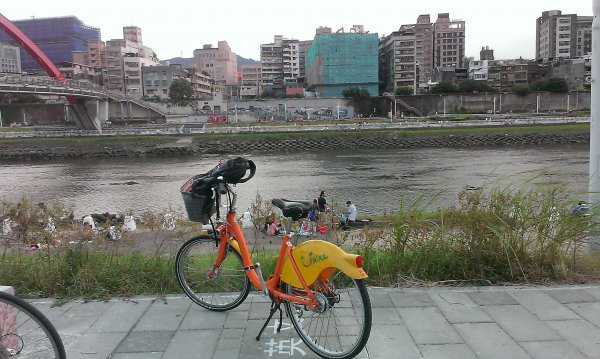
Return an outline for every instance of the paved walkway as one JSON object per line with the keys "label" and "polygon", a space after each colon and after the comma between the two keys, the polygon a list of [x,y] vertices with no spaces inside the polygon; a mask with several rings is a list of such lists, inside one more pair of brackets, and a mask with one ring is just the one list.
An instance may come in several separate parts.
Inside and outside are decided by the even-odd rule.
{"label": "paved walkway", "polygon": [[[369,288],[373,310],[373,324],[371,336],[366,349],[358,358],[510,358],[514,359],[523,358],[600,358],[600,285],[584,286],[528,287],[411,288],[407,289]],[[210,312],[195,305],[185,296],[177,295],[162,297],[138,297],[98,302],[71,301],[61,306],[52,307],[52,301],[33,301],[56,326],[63,339],[69,359],[86,358],[144,359],[163,358],[317,358],[299,339],[285,315],[282,333],[274,332],[275,318],[259,342],[254,339],[268,313],[269,300],[257,294],[251,294],[244,304],[232,311],[223,313]]]}

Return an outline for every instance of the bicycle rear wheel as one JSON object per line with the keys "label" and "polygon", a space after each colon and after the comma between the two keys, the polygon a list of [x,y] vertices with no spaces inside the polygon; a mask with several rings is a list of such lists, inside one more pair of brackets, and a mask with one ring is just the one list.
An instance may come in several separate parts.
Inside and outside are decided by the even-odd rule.
{"label": "bicycle rear wheel", "polygon": [[225,311],[235,308],[245,300],[250,290],[250,282],[243,268],[243,263],[240,254],[230,247],[225,259],[219,268],[213,269],[218,250],[215,239],[209,238],[192,238],[182,245],[177,254],[176,261],[176,272],[178,281],[187,296],[197,304],[207,309],[215,311]]}
{"label": "bicycle rear wheel", "polygon": [[38,310],[32,305],[22,299],[4,292],[0,292],[0,359],[5,359],[13,357],[18,358],[46,358],[65,359],[66,357],[64,346],[58,333],[49,320]]}
{"label": "bicycle rear wheel", "polygon": [[[336,270],[328,280],[316,282],[311,288],[321,304],[319,309],[314,310],[302,305],[286,301],[285,306],[287,314],[297,332],[305,344],[314,352],[324,358],[352,358],[362,351],[368,340],[370,333],[372,321],[371,305],[367,290],[363,280],[350,278],[340,270]],[[295,288],[287,284],[285,289],[288,294],[305,296],[305,290],[301,288]]]}

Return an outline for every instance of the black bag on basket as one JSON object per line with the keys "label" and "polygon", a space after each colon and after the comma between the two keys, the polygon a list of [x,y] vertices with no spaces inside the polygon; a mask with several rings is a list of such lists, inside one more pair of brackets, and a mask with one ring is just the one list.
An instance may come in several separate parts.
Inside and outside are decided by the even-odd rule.
{"label": "black bag on basket", "polygon": [[[222,164],[217,165],[214,169],[209,172],[209,175],[213,177],[222,176],[225,182],[231,184],[244,183],[253,177],[256,169],[254,162],[238,156],[237,158],[224,161]],[[250,172],[248,176],[244,177],[249,169]]]}

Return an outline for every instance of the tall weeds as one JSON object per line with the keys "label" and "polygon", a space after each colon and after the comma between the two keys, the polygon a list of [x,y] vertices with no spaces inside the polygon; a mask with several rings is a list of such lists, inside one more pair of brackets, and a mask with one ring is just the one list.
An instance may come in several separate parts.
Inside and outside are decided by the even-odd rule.
{"label": "tall weeds", "polygon": [[486,189],[463,189],[458,195],[458,205],[435,211],[430,210],[434,197],[427,199],[421,197],[411,203],[401,202],[400,209],[390,229],[384,234],[375,232],[377,239],[373,239],[373,234],[364,233],[357,249],[366,259],[368,274],[392,283],[409,280],[422,281],[464,281],[474,283],[493,283],[523,281],[560,280],[579,273],[585,269],[579,264],[586,255],[582,249],[595,225],[588,217],[580,217],[570,214],[571,204],[561,186],[543,183],[539,184],[528,183],[519,188],[509,187]]}

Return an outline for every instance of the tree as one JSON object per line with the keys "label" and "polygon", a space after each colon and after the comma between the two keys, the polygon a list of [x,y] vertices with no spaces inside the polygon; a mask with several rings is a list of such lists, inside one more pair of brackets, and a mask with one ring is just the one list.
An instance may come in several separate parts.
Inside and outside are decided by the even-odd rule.
{"label": "tree", "polygon": [[459,85],[459,93],[475,93],[492,92],[496,92],[496,90],[483,81],[478,81],[469,79],[462,81]]}
{"label": "tree", "polygon": [[555,78],[549,78],[548,80],[548,84],[546,90],[547,91],[555,93],[565,93],[569,90],[567,81],[563,78],[559,78],[553,77]]}
{"label": "tree", "polygon": [[443,94],[456,93],[460,90],[459,89],[458,85],[448,81],[442,81],[435,86],[431,88],[430,92],[434,94]]}
{"label": "tree", "polygon": [[193,100],[194,96],[194,92],[192,86],[190,82],[184,79],[175,79],[172,83],[169,89],[169,94],[170,102],[177,105],[189,105]]}
{"label": "tree", "polygon": [[342,95],[346,100],[347,104],[353,107],[355,113],[364,114],[371,113],[373,107],[372,104],[372,99],[368,90],[362,88],[356,87],[352,87],[346,89],[342,91]]}
{"label": "tree", "polygon": [[564,93],[568,92],[568,84],[566,80],[562,78],[552,77],[554,78],[542,79],[535,82],[530,86],[533,91],[547,91],[555,93]]}
{"label": "tree", "polygon": [[398,87],[395,91],[395,95],[401,95],[399,96],[406,95],[412,95],[414,91],[412,88],[408,87],[404,86],[406,87]]}
{"label": "tree", "polygon": [[528,95],[531,91],[530,86],[526,84],[516,84],[512,86],[512,90],[516,95],[520,97],[524,97]]}
{"label": "tree", "polygon": [[350,87],[341,92],[343,97],[353,101],[355,101],[359,99],[366,99],[370,97],[371,97],[371,95],[368,90],[363,88],[357,87]]}

